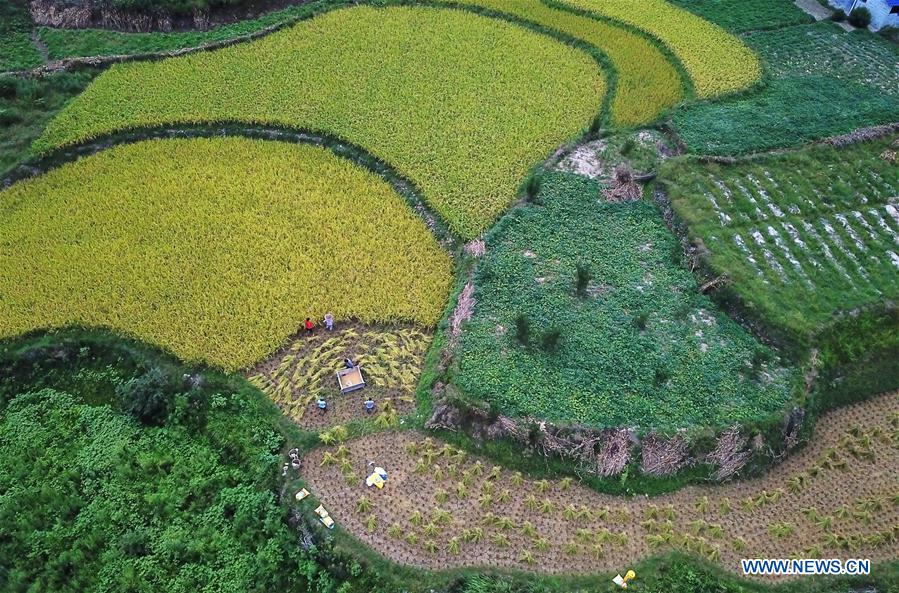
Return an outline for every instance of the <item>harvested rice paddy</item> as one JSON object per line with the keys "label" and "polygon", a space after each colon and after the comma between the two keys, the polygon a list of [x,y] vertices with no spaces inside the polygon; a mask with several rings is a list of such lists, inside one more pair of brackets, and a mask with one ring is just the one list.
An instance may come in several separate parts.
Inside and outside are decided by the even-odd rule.
{"label": "harvested rice paddy", "polygon": [[[812,443],[760,479],[715,487],[691,487],[664,496],[624,498],[598,494],[570,480],[532,480],[431,438],[407,431],[377,434],[319,449],[305,458],[301,472],[311,490],[340,525],[390,559],[403,564],[428,568],[469,566],[563,573],[615,572],[638,558],[676,548],[704,557],[735,571],[741,558],[822,558],[847,557],[870,558],[876,563],[892,560],[899,552],[899,477],[893,469],[899,462],[899,394],[893,393],[831,413],[820,422]],[[370,461],[388,470],[389,477],[384,490],[370,489],[363,482]]]}

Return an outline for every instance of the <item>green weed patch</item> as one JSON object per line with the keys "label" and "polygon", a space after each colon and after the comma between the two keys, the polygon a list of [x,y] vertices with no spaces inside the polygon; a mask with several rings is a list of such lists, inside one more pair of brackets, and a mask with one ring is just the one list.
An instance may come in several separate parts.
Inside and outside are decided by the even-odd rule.
{"label": "green weed patch", "polygon": [[538,205],[511,212],[488,237],[486,258],[480,262],[475,280],[475,314],[464,330],[456,382],[467,395],[487,401],[505,414],[545,418],[560,423],[669,429],[755,421],[779,410],[789,398],[792,373],[783,369],[773,352],[758,343],[698,292],[694,277],[675,262],[680,247],[663,222],[655,205],[645,202],[611,204],[597,198],[598,186],[575,175],[553,174],[544,179]]}

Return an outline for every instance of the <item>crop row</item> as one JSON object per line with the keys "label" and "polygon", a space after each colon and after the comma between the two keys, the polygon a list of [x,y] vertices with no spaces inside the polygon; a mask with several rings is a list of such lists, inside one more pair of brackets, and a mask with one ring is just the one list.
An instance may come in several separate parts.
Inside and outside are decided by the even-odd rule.
{"label": "crop row", "polygon": [[[896,464],[899,448],[899,400],[894,393],[823,418],[813,442],[794,458],[759,479],[707,488],[689,488],[655,498],[626,498],[596,494],[569,477],[557,480],[531,479],[439,442],[406,431],[371,435],[310,453],[301,475],[338,524],[394,561],[423,567],[488,566],[540,571],[590,573],[613,570],[660,550],[679,549],[736,570],[740,558],[769,554],[773,557],[830,558],[849,554],[889,562],[899,550],[899,498],[895,473],[883,470]],[[371,461],[388,470],[389,478],[383,491],[367,488],[363,481]]]}
{"label": "crop row", "polygon": [[849,36],[833,22],[826,21],[745,35],[744,40],[764,61],[766,73],[766,85],[753,94],[687,106],[673,114],[673,124],[690,151],[696,153],[729,155],[800,145],[809,140],[848,133],[861,127],[894,122],[899,105],[899,48],[882,37],[861,30]]}
{"label": "crop row", "polygon": [[741,90],[760,80],[762,71],[760,62],[753,52],[739,39],[717,26],[664,0],[563,0],[569,5],[627,23],[647,32],[669,47],[682,63],[692,79],[697,95],[701,98],[709,98]]}
{"label": "crop row", "polygon": [[671,257],[678,251],[676,239],[665,226],[654,205],[644,202],[625,204],[596,203],[597,185],[574,175],[553,174],[544,178],[538,208],[521,209],[505,218],[490,236],[475,279],[476,309],[462,336],[459,368],[453,379],[467,395],[490,402],[508,415],[542,417],[557,423],[671,429],[758,420],[778,411],[788,399],[791,376],[772,353],[698,292],[694,277]]}
{"label": "crop row", "polygon": [[735,289],[777,321],[804,332],[830,319],[836,312],[895,297],[899,290],[899,208],[894,199],[899,191],[899,175],[894,164],[882,156],[889,143],[889,139],[838,151],[831,148],[816,148],[785,156],[772,156],[732,166],[695,165],[686,169],[675,164],[662,175],[671,189],[674,208],[686,220],[692,235],[700,240],[710,252],[712,266],[730,275]]}
{"label": "crop row", "polygon": [[582,16],[569,11],[552,8],[539,0],[452,0],[457,3],[499,11],[562,32],[597,48],[607,56],[617,72],[617,82],[611,106],[611,120],[614,125],[631,126],[646,123],[655,119],[666,109],[678,103],[683,97],[683,84],[676,68],[652,42],[626,29],[603,21]]}
{"label": "crop row", "polygon": [[40,328],[73,324],[107,326],[165,347],[186,360],[204,360],[230,369],[245,367],[275,350],[308,317],[319,320],[329,311],[338,319],[355,318],[370,321],[401,319],[432,325],[439,319],[449,287],[452,264],[423,223],[386,182],[321,148],[233,138],[151,141],[115,147],[14,185],[0,194],[0,335],[9,336]]}
{"label": "crop row", "polygon": [[737,2],[725,0],[669,0],[674,4],[690,11],[732,32],[739,33],[763,29],[769,29],[813,22],[813,18],[790,1],[755,0],[741,0]]}
{"label": "crop row", "polygon": [[429,202],[461,236],[475,237],[511,202],[528,169],[564,141],[576,135],[598,113],[605,90],[603,74],[588,54],[504,21],[455,10],[414,7],[373,8],[360,6],[328,12],[252,43],[155,62],[120,64],[104,73],[54,120],[34,146],[39,153],[126,128],[200,122],[237,121],[309,128],[334,135],[361,146],[390,164],[417,185]]}
{"label": "crop row", "polygon": [[779,31],[761,32],[750,35],[747,40],[770,65],[771,73],[776,76],[786,76],[796,73],[827,73],[837,79],[849,83],[859,83],[883,93],[899,97],[899,47],[875,36],[863,34],[847,36],[844,31],[836,26],[816,26],[812,25]]}

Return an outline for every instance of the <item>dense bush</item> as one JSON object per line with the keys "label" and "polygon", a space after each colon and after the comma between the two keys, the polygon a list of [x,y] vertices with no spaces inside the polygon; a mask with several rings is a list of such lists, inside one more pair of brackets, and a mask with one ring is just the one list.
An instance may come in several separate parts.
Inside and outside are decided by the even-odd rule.
{"label": "dense bush", "polygon": [[49,126],[34,148],[41,152],[126,128],[200,122],[238,121],[299,127],[329,133],[365,148],[409,178],[457,233],[474,238],[512,201],[526,172],[562,142],[576,136],[600,109],[605,91],[605,80],[594,59],[580,50],[506,22],[456,10],[416,7],[373,8],[360,6],[326,13],[254,42],[157,62],[135,62],[117,65],[105,72]]}
{"label": "dense bush", "polygon": [[133,378],[117,387],[116,391],[119,406],[122,411],[132,415],[144,424],[157,426],[164,424],[168,417],[171,404],[168,391],[168,378],[162,369],[155,368],[140,376]]}
{"label": "dense bush", "polygon": [[106,405],[90,406],[74,394],[47,389],[17,396],[0,414],[0,455],[4,460],[0,478],[0,520],[5,535],[0,539],[0,589],[7,591],[43,590],[80,592],[104,590],[213,591],[260,591],[305,589],[309,575],[308,562],[283,518],[271,488],[277,471],[280,437],[269,427],[262,395],[250,391],[214,395],[209,420],[201,429],[175,422],[156,427],[144,427]]}
{"label": "dense bush", "polygon": [[860,6],[852,10],[848,16],[848,22],[853,26],[861,28],[865,28],[870,25],[872,17],[870,11],[865,7]]}
{"label": "dense bush", "polygon": [[9,290],[0,304],[0,336],[13,336],[33,329],[71,324],[111,327],[169,349],[187,360],[201,360],[232,369],[247,366],[275,350],[308,316],[319,321],[329,311],[338,319],[356,318],[367,321],[409,320],[432,326],[442,313],[451,278],[451,261],[424,224],[390,185],[374,174],[320,147],[258,140],[216,138],[161,140],[121,145],[19,183],[0,193],[0,233],[8,242],[0,268],[0,283]]}
{"label": "dense bush", "polygon": [[104,4],[110,7],[128,11],[135,11],[147,13],[168,12],[176,14],[185,14],[205,10],[252,3],[251,0],[101,0],[100,4]]}

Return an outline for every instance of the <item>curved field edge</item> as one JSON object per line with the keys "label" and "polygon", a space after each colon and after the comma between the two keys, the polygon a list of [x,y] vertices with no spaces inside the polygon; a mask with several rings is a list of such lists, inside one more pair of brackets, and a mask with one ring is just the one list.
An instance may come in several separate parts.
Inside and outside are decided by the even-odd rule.
{"label": "curved field edge", "polygon": [[[0,316],[0,334],[10,336],[40,328],[73,324],[108,326],[163,346],[186,360],[200,360],[230,369],[245,367],[272,352],[309,317],[318,320],[328,311],[340,319],[384,320],[405,319],[432,326],[440,316],[451,279],[451,260],[399,195],[386,182],[323,148],[240,138],[200,139],[156,140],[115,147],[14,185],[0,194],[3,213],[3,284],[6,294]],[[337,244],[326,247],[325,237],[341,237]]]}
{"label": "curved field edge", "polygon": [[632,30],[624,24],[587,17],[566,9],[563,5],[549,4],[540,0],[445,0],[442,4],[476,11],[489,16],[519,20],[570,36],[591,46],[604,54],[609,82],[608,92],[611,96],[609,111],[610,123],[615,126],[633,126],[651,122],[679,102],[688,94],[679,71],[655,39],[638,30]]}
{"label": "curved field edge", "polygon": [[[151,369],[159,369],[177,383],[184,377],[202,378],[201,391],[219,404],[226,403],[210,394],[241,393],[264,404],[266,399],[234,375],[225,376],[213,370],[188,367],[152,347],[100,331],[65,330],[11,341],[0,341],[0,364],[4,381],[0,383],[0,398],[14,397],[18,394],[48,388],[76,393],[80,400],[95,406],[111,403],[115,409],[115,381],[137,377]],[[316,565],[315,578],[319,585],[326,581],[334,586],[350,579],[351,583],[344,585],[351,591],[371,591],[379,588],[415,592],[454,590],[464,582],[467,586],[523,587],[522,591],[567,591],[595,586],[597,577],[604,583],[612,578],[612,574],[582,577],[574,575],[550,576],[519,570],[492,570],[485,572],[472,569],[425,570],[394,564],[339,527],[330,532],[318,525],[316,516],[293,506],[293,498],[281,497],[281,508],[292,517],[290,524],[304,534],[311,534],[318,550],[314,557],[301,555],[304,570]],[[687,590],[699,592],[713,587],[760,593],[805,593],[810,585],[822,593],[844,591],[849,585],[885,587],[898,575],[896,562],[886,565],[878,564],[870,577],[826,579],[820,577],[782,584],[775,589],[738,578],[693,555],[674,552],[661,554],[627,565],[636,570],[641,587],[654,593]],[[313,442],[270,404],[260,407],[265,418],[264,424],[287,439],[282,452],[296,445],[303,450]],[[302,485],[291,471],[280,489],[271,484],[270,489],[291,493]],[[342,567],[359,565],[364,569],[355,580]],[[78,547],[80,541],[68,539],[65,548]],[[65,579],[70,582],[79,576],[68,572]]]}
{"label": "curved field edge", "polygon": [[[409,432],[375,434],[310,453],[304,463],[301,477],[340,525],[382,554],[402,564],[427,568],[470,566],[564,573],[591,573],[615,570],[635,560],[670,548],[695,553],[737,571],[742,557],[830,557],[846,547],[878,562],[893,560],[899,550],[899,502],[894,498],[899,481],[891,469],[899,459],[899,394],[893,393],[832,412],[819,423],[813,443],[758,480],[713,487],[693,487],[655,498],[623,498],[597,494],[569,480],[535,481],[431,439]],[[384,491],[369,490],[360,480],[370,460],[387,469],[390,477]]]}
{"label": "curved field edge", "polygon": [[10,170],[7,176],[0,181],[3,187],[44,174],[63,165],[117,146],[152,140],[204,138],[210,139],[228,137],[282,142],[323,147],[331,151],[335,155],[347,160],[377,176],[392,186],[395,192],[405,199],[408,206],[424,223],[446,252],[454,254],[460,241],[442,218],[428,206],[418,188],[410,181],[388,164],[369,153],[362,147],[348,143],[343,139],[310,131],[285,127],[235,124],[215,125],[185,125],[138,129],[118,132],[83,143],[54,150],[42,156],[26,159]]}
{"label": "curved field edge", "polygon": [[[680,64],[655,38],[623,22],[584,17],[566,9],[564,5],[555,3],[548,5],[540,0],[518,0],[514,2],[496,2],[492,0],[452,0],[441,2],[396,2],[401,4],[447,6],[494,11],[490,16],[513,17],[569,35],[591,45],[609,57],[607,67],[610,80],[616,71],[621,79],[616,86],[611,109],[611,120],[614,125],[631,126],[652,121],[691,92],[692,83],[684,71],[685,80],[678,81]],[[318,13],[350,4],[341,0],[324,0],[286,9],[254,20],[227,26],[201,33],[123,33],[110,31],[38,29],[48,45],[52,59],[63,60],[52,68],[63,68],[88,60],[111,62],[162,57],[196,51],[206,51],[267,35]],[[103,43],[107,38],[115,47],[104,48]],[[72,46],[85,48],[72,55]]]}
{"label": "curved field edge", "polygon": [[[590,55],[550,38],[500,20],[436,8],[406,7],[372,8],[363,6],[331,11],[251,43],[157,62],[117,64],[102,75],[50,124],[33,148],[40,153],[122,129],[170,124],[231,121],[292,126],[333,134],[365,148],[394,167],[419,187],[430,203],[461,236],[472,237],[485,228],[510,203],[529,168],[563,142],[578,135],[599,110],[606,92],[601,71]],[[523,68],[527,56],[548,66],[540,69]],[[243,72],[267,72],[266,84]],[[397,34],[386,40],[380,33],[386,24]],[[488,79],[491,97],[482,96]],[[372,80],[375,69],[382,75]]]}
{"label": "curved field edge", "polygon": [[761,79],[762,69],[759,59],[741,39],[729,33],[722,28],[664,0],[560,0],[569,6],[621,21],[645,31],[655,37],[675,54],[691,77],[698,98],[711,98],[746,89]]}

